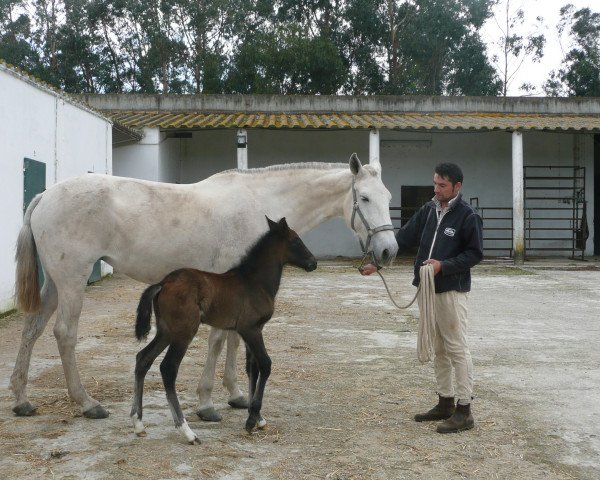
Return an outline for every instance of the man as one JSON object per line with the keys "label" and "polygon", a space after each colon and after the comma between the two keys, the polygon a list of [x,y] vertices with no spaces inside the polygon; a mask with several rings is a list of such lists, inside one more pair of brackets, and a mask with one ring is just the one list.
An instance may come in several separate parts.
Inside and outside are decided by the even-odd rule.
{"label": "man", "polygon": [[[439,400],[437,405],[427,412],[418,414],[414,416],[416,422],[446,420],[436,428],[439,433],[457,432],[473,428],[474,420],[471,411],[471,404],[473,388],[473,367],[466,336],[467,324],[467,294],[471,287],[470,269],[482,260],[482,219],[462,198],[460,192],[463,180],[462,170],[453,163],[441,163],[435,167],[434,179],[434,198],[423,206],[398,233],[396,237],[400,251],[412,247],[419,246],[414,268],[415,277],[412,285],[419,286],[419,270],[422,265],[430,264],[434,267],[435,299],[435,315],[434,366]],[[371,275],[377,268],[369,264],[360,272],[364,275]]]}

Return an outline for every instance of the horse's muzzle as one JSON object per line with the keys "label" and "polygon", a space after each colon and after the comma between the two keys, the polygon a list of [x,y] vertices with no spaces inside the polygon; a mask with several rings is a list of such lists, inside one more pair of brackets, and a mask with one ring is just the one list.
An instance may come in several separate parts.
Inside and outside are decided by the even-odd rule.
{"label": "horse's muzzle", "polygon": [[310,261],[309,261],[305,267],[305,271],[309,272],[314,271],[317,267],[317,261],[318,260],[314,259]]}

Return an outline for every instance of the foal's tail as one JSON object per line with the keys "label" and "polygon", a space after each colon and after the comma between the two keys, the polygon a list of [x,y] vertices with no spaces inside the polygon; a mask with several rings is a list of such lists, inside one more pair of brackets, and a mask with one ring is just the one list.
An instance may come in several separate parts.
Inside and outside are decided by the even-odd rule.
{"label": "foal's tail", "polygon": [[155,297],[162,288],[162,284],[155,284],[148,287],[142,294],[137,309],[137,314],[135,326],[135,334],[137,339],[141,340],[146,338],[150,330],[151,326],[152,305]]}
{"label": "foal's tail", "polygon": [[37,250],[31,228],[31,216],[33,211],[41,199],[43,194],[38,194],[30,203],[25,213],[22,226],[17,239],[15,259],[17,263],[15,289],[17,304],[18,308],[24,312],[35,312],[39,310],[41,306],[41,302],[38,267],[36,257]]}

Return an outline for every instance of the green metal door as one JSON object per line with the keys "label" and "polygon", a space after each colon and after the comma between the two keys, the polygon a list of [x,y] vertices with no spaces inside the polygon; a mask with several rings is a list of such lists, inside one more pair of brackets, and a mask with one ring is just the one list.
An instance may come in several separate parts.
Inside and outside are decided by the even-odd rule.
{"label": "green metal door", "polygon": [[[24,177],[23,214],[30,203],[37,194],[43,192],[46,187],[46,164],[42,162],[27,158],[25,158],[23,167]],[[44,276],[42,268],[38,258],[37,258],[40,285],[42,285],[44,281]]]}
{"label": "green metal door", "polygon": [[[25,157],[23,170],[24,172],[24,196],[23,211],[24,213],[30,203],[37,194],[43,192],[46,187],[46,164],[42,162],[27,158]],[[94,264],[93,269],[88,281],[90,283],[100,280],[101,276],[101,268],[100,259]],[[40,285],[42,285],[44,278],[43,271],[38,258],[38,266]]]}
{"label": "green metal door", "polygon": [[37,194],[43,192],[46,187],[46,163],[26,158],[24,160],[24,193],[23,214],[30,203]]}

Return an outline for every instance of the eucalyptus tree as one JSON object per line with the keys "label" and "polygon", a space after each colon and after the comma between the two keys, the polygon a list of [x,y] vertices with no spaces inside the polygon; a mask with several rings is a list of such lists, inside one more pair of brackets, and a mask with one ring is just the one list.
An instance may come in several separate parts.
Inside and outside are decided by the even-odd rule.
{"label": "eucalyptus tree", "polygon": [[299,2],[286,0],[261,0],[247,3],[247,8],[244,13],[246,21],[238,24],[238,40],[228,72],[226,90],[230,92],[245,93],[334,94],[338,92],[345,80],[347,69],[337,43],[339,39],[339,28],[338,21],[341,2],[326,0],[304,0]]}
{"label": "eucalyptus tree", "polygon": [[106,91],[106,86],[102,83],[108,78],[103,72],[107,67],[101,54],[102,48],[102,39],[97,33],[96,27],[90,19],[90,8],[95,3],[88,0],[65,0],[64,5],[64,21],[58,28],[56,37],[57,81],[62,89],[71,92],[81,92],[96,93]]}
{"label": "eucalyptus tree", "polygon": [[358,89],[357,93],[421,94],[436,95],[448,93],[488,95],[497,93],[498,82],[494,71],[487,59],[485,45],[477,33],[491,13],[492,0],[349,0],[345,14],[349,27],[347,31],[347,48],[352,77],[348,84],[349,90]]}
{"label": "eucalyptus tree", "polygon": [[[502,95],[506,96],[509,87],[522,66],[528,62],[539,62],[543,56],[546,39],[542,31],[543,18],[537,15],[533,22],[527,19],[522,8],[513,8],[515,3],[510,0],[502,0],[499,4],[502,8],[492,17],[500,34],[496,44],[500,51],[500,55],[494,55],[493,61],[502,78]],[[519,87],[526,92],[531,92],[536,88],[529,81]]]}
{"label": "eucalyptus tree", "polygon": [[0,58],[11,64],[25,69],[33,73],[39,73],[39,63],[40,61],[38,53],[32,45],[30,41],[32,33],[31,19],[24,7],[24,0],[0,0]]}
{"label": "eucalyptus tree", "polygon": [[591,96],[600,96],[600,13],[587,8],[577,10],[570,4],[561,8],[561,19],[558,26],[560,34],[568,30],[571,45],[562,62],[561,69],[551,72],[550,77],[545,84],[545,90],[548,95]]}

